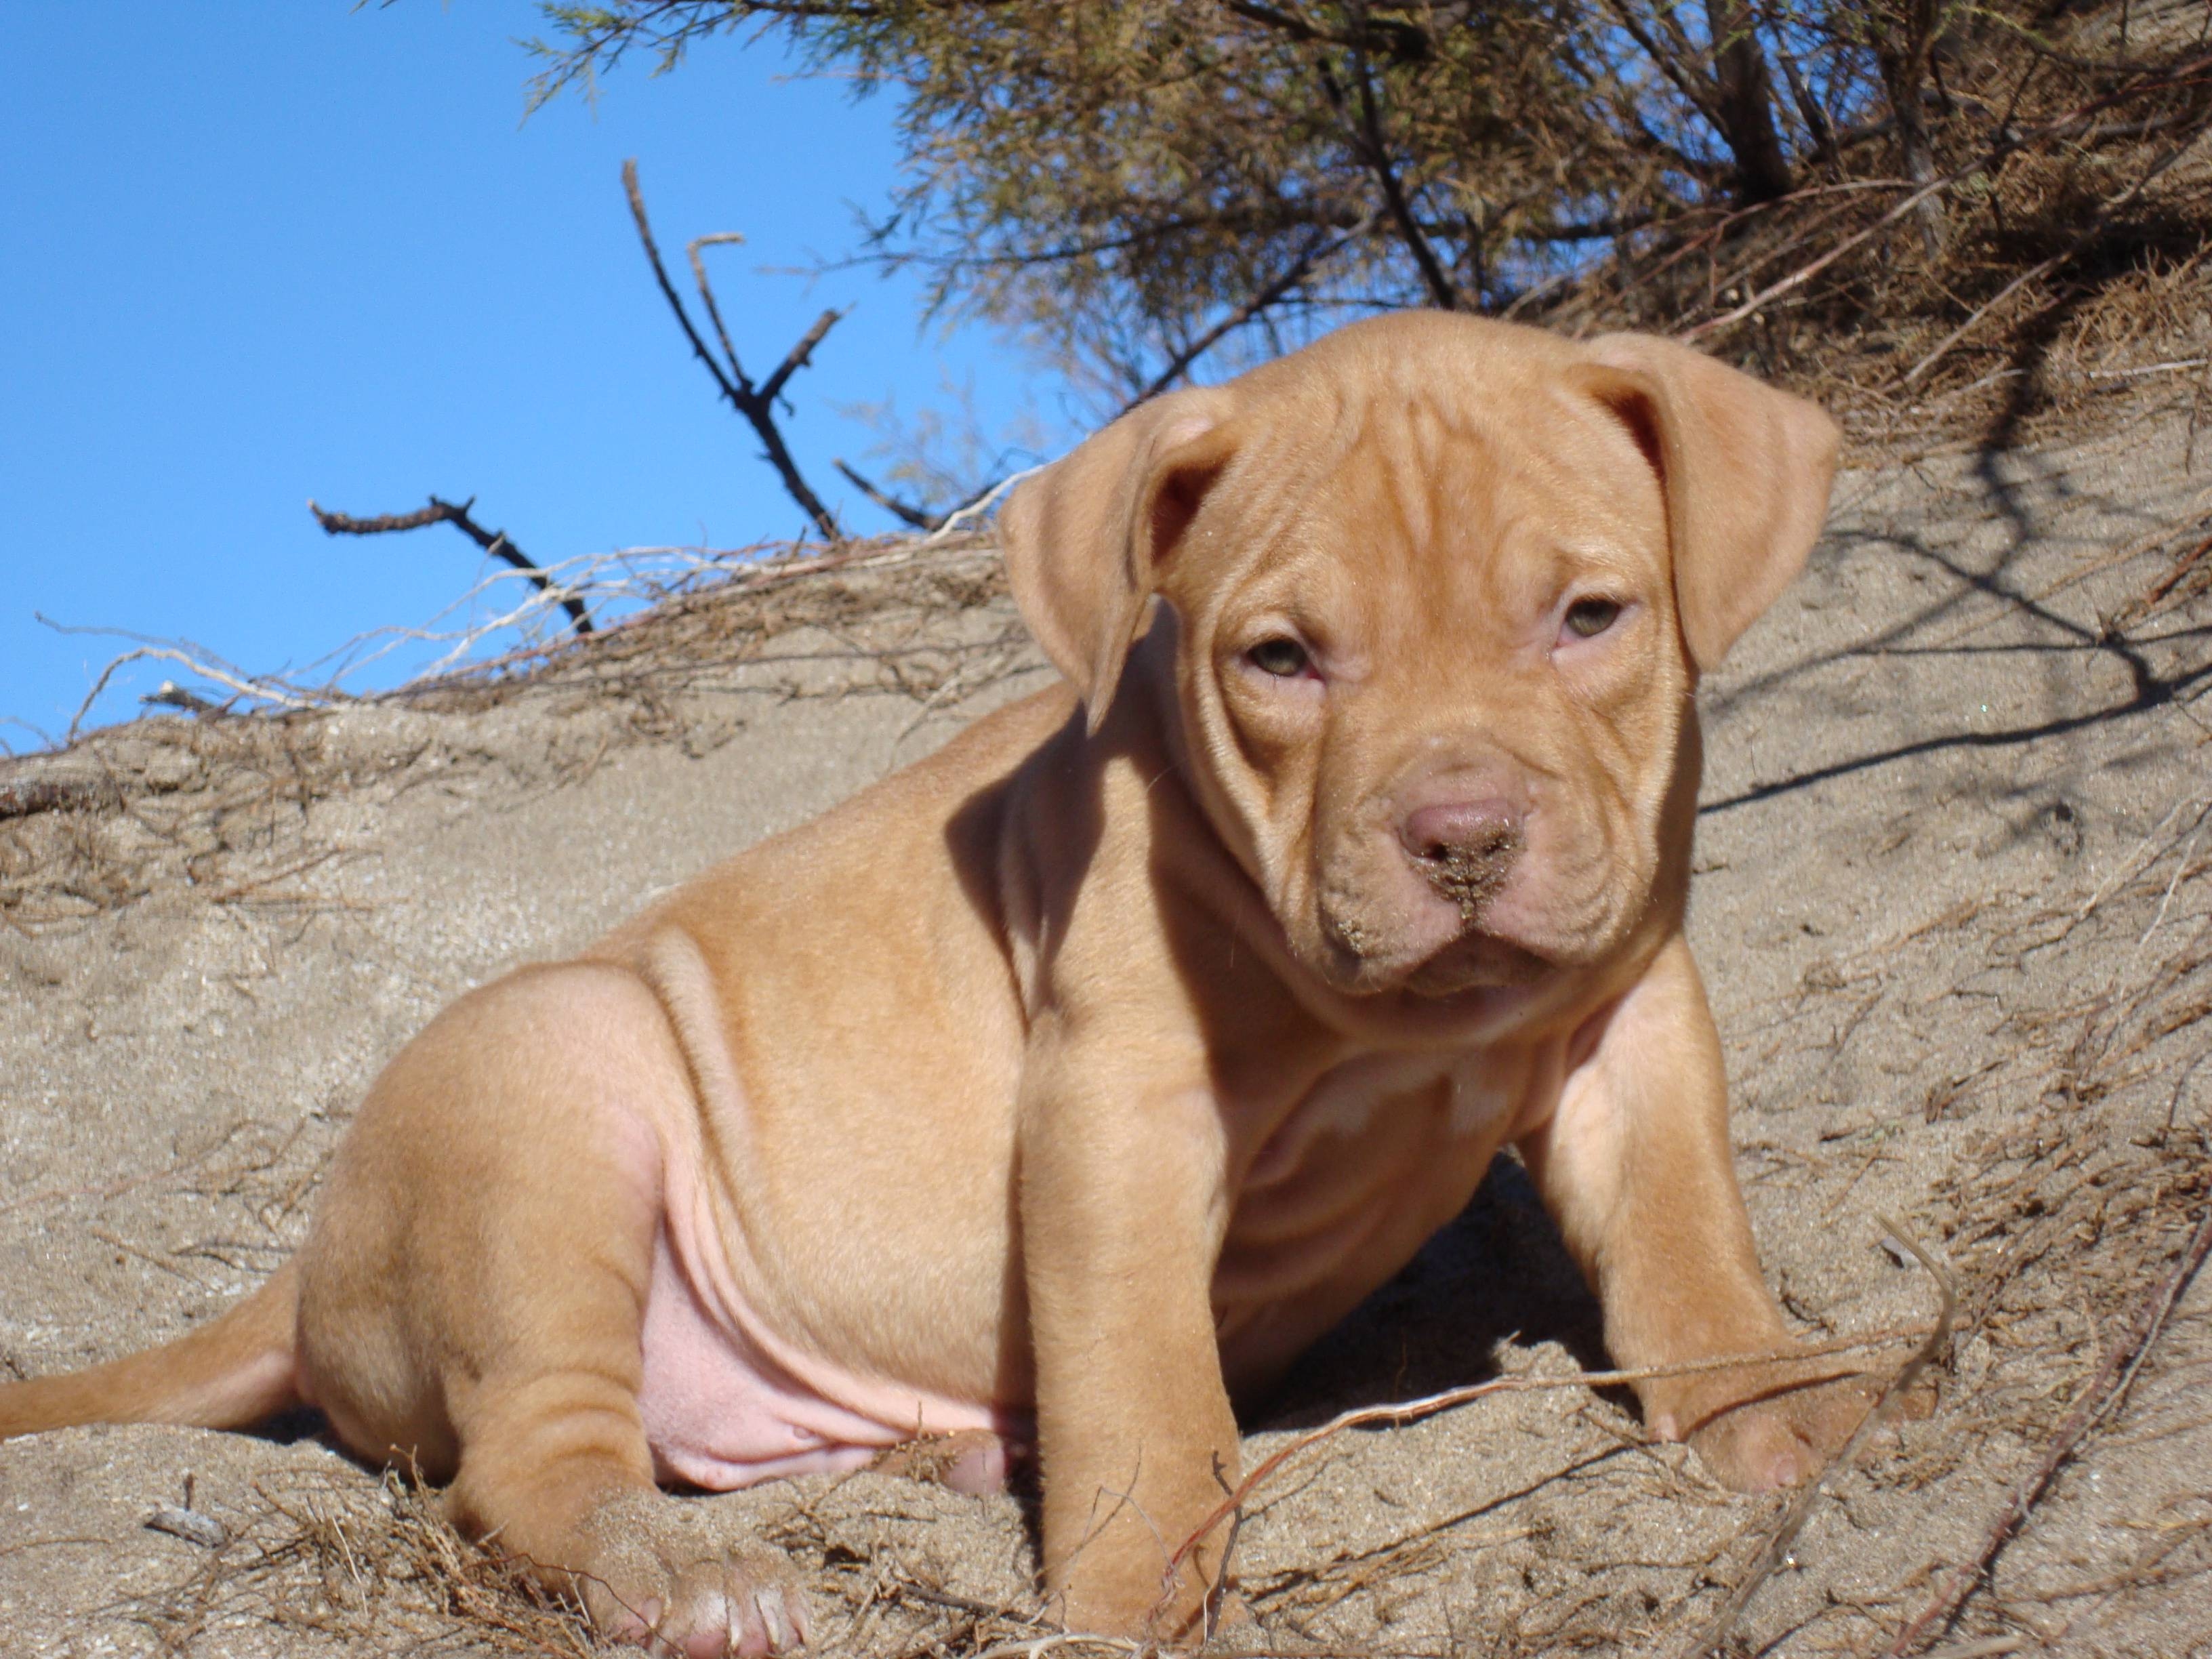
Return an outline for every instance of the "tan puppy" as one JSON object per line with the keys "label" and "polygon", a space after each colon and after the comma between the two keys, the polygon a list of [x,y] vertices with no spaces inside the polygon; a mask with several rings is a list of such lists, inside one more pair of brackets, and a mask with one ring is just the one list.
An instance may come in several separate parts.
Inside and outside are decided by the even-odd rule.
{"label": "tan puppy", "polygon": [[[1778,1348],[1784,1340],[1732,1172],[1720,1048],[1681,930],[1699,765],[1695,683],[1800,569],[1826,511],[1835,432],[1818,410],[1674,344],[1621,335],[1585,344],[1460,317],[1406,314],[1359,324],[1231,383],[1147,403],[1020,489],[1002,520],[1015,597],[1067,684],[1005,710],[823,818],[723,863],[572,963],[526,969],[459,1000],[398,1055],[369,1092],[300,1256],[236,1310],[157,1353],[0,1390],[0,1435],[100,1419],[240,1425],[304,1400],[369,1461],[404,1454],[444,1480],[456,1521],[579,1592],[602,1628],[700,1653],[787,1648],[805,1638],[802,1601],[772,1553],[702,1544],[656,1477],[714,1487],[862,1461],[921,1430],[971,1432],[965,1478],[1002,1471],[990,1433],[1036,1439],[1042,1460],[1043,1570],[1071,1626],[1192,1638],[1221,1567],[1218,1532],[1164,1571],[1237,1476],[1234,1413],[1465,1205],[1496,1152],[1513,1142],[1600,1297],[1613,1358],[1633,1368]],[[1640,1389],[1646,1419],[1742,1488],[1797,1480],[1851,1429],[1864,1401],[1793,1366],[1655,1380]]]}

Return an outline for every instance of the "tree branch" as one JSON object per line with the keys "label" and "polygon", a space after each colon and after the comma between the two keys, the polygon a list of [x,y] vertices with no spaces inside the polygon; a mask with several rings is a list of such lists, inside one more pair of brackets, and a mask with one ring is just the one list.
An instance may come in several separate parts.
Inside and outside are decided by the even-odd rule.
{"label": "tree branch", "polygon": [[1622,29],[1692,107],[1718,132],[1722,127],[1722,118],[1709,87],[1704,84],[1694,66],[1682,62],[1649,32],[1624,0],[1606,0],[1607,8]]}
{"label": "tree branch", "polygon": [[1283,272],[1218,323],[1178,352],[1164,370],[1117,413],[1123,413],[1164,391],[1187,371],[1197,359],[1230,333],[1247,324],[1286,295],[1320,264],[1348,244],[1368,234],[1379,211],[1371,209],[1352,228],[1334,238],[1316,238]]}
{"label": "tree branch", "polygon": [[[652,234],[638,181],[635,159],[624,161],[622,175],[633,216],[641,243],[662,293],[697,357],[708,370],[722,395],[742,411],[739,391],[711,354],[693,324],[681,296],[668,276]],[[741,368],[737,370],[739,381],[744,380]]]}
{"label": "tree branch", "polygon": [[797,369],[807,366],[812,351],[845,313],[833,307],[823,311],[761,387],[758,395],[765,402],[772,402],[780,397],[785,385]]}
{"label": "tree branch", "polygon": [[2024,133],[2001,130],[2001,136],[1982,155],[1913,191],[1871,224],[1761,289],[1731,309],[1680,331],[1675,337],[1691,342],[1753,315],[1776,299],[1805,284],[1819,273],[1917,208],[1923,200],[1969,178],[1994,170],[2030,144],[2068,137],[2104,110],[2142,93],[2184,83],[2212,70],[2212,54],[2207,54],[2106,93]]}
{"label": "tree branch", "polygon": [[738,240],[730,233],[699,238],[689,246],[690,262],[703,305],[727,359],[727,372],[709,349],[667,272],[653,234],[639,183],[635,160],[624,161],[621,175],[640,240],[659,286],[693,351],[710,374],[720,395],[753,428],[787,491],[807,515],[817,534],[832,542],[844,538],[835,517],[804,478],[775,422],[775,403],[793,373],[807,363],[811,352],[844,313],[826,310],[765,383],[757,388],[743,370],[723,324],[697,250],[702,246]]}
{"label": "tree branch", "polygon": [[[1383,141],[1379,111],[1364,61],[1356,57],[1353,64],[1361,102],[1354,143],[1376,178],[1387,208],[1416,264],[1434,303],[1443,310],[1458,310],[1461,297],[1435,254],[1412,210]],[[1344,113],[1344,94],[1324,58],[1319,70],[1325,95],[1340,113]]]}
{"label": "tree branch", "polygon": [[548,574],[513,544],[503,531],[487,531],[471,516],[474,497],[459,504],[432,495],[427,507],[410,513],[360,518],[323,509],[312,498],[307,505],[325,533],[364,536],[410,531],[443,522],[452,524],[487,552],[526,574],[540,591],[558,599],[579,636],[596,631],[584,605],[577,596],[556,586]]}
{"label": "tree branch", "polygon": [[913,528],[922,531],[931,531],[939,526],[939,517],[921,507],[890,495],[840,458],[833,462],[835,468],[867,498]]}
{"label": "tree branch", "polygon": [[[741,245],[744,238],[738,232],[712,233],[693,239],[687,245],[687,257],[706,309],[732,375],[739,386],[750,389],[720,315],[700,255],[702,246]],[[625,182],[635,190],[634,176],[626,174]],[[633,195],[634,206],[638,199]]]}
{"label": "tree branch", "polygon": [[1396,18],[1370,20],[1362,7],[1351,32],[1321,27],[1292,11],[1249,0],[1218,0],[1224,9],[1233,15],[1276,32],[1301,45],[1327,44],[1358,50],[1379,47],[1401,61],[1423,62],[1433,56],[1437,43],[1429,30],[1409,20]]}

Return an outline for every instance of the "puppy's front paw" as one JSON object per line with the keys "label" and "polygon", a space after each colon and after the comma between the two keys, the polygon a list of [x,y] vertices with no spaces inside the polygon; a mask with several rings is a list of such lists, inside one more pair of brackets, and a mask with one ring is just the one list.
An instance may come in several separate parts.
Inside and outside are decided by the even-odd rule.
{"label": "puppy's front paw", "polygon": [[[1752,1492],[1774,1491],[1797,1485],[1821,1472],[1881,1397],[1880,1378],[1853,1376],[1776,1394],[1765,1390],[1788,1387],[1786,1373],[1739,1404],[1719,1403],[1688,1419],[1687,1439],[1717,1480],[1735,1491]],[[1924,1386],[1911,1390],[1892,1411],[1894,1417],[1925,1418],[1933,1406],[1933,1391]],[[1663,1438],[1686,1437],[1669,1423],[1657,1425]],[[1801,1374],[1819,1375],[1814,1361],[1799,1366]]]}
{"label": "puppy's front paw", "polygon": [[731,1654],[755,1656],[794,1652],[806,1643],[809,1622],[805,1595],[794,1570],[780,1552],[716,1526],[708,1508],[653,1491],[623,1492],[596,1508],[580,1528],[585,1560],[564,1565],[595,1628],[612,1639],[635,1643],[654,1653],[711,1659]]}
{"label": "puppy's front paw", "polygon": [[1795,1486],[1819,1473],[1855,1430],[1874,1402],[1874,1392],[1856,1386],[1855,1379],[1727,1408],[1692,1430],[1687,1438],[1711,1474],[1725,1486],[1743,1492],[1769,1492]]}

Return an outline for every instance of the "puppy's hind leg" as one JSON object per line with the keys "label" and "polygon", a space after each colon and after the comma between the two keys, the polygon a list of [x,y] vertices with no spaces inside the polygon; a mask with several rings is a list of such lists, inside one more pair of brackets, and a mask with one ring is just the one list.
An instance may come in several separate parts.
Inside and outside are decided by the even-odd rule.
{"label": "puppy's hind leg", "polygon": [[301,1364],[307,1391],[356,1450],[414,1461],[435,1478],[452,1477],[447,1509],[458,1525],[583,1604],[600,1631],[661,1650],[698,1655],[781,1651],[805,1639],[805,1611],[793,1574],[777,1552],[709,1534],[700,1507],[659,1493],[641,1413],[641,1333],[661,1208],[661,1125],[696,1109],[689,1073],[661,1006],[641,979],[615,965],[575,964],[526,970],[462,1000],[404,1050],[374,1088],[332,1172],[317,1230],[302,1257]]}

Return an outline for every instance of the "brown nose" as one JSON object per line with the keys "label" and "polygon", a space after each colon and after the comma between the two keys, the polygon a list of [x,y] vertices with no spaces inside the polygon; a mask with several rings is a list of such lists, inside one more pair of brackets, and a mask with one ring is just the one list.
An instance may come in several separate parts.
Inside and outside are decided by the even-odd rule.
{"label": "brown nose", "polygon": [[1413,865],[1440,894],[1457,904],[1467,920],[1504,884],[1523,842],[1520,812],[1502,799],[1440,802],[1419,807],[1401,821],[1399,837]]}

